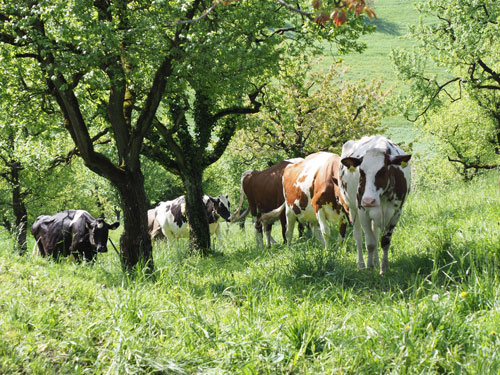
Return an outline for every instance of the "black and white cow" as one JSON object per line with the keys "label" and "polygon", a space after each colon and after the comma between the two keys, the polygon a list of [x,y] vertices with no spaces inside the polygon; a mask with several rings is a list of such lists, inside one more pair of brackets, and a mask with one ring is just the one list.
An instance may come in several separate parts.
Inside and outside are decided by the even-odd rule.
{"label": "black and white cow", "polygon": [[[185,200],[185,196],[181,196],[173,200],[159,203],[156,207],[155,220],[159,225],[164,236],[169,240],[175,238],[188,237],[189,233],[186,214]],[[209,224],[210,234],[216,233],[219,240],[222,240],[220,225],[220,218],[229,221],[230,215],[230,204],[227,195],[221,195],[216,198],[205,195],[203,199],[206,208],[206,212]],[[154,221],[150,229],[151,233],[154,229]]]}
{"label": "black and white cow", "polygon": [[107,224],[103,218],[93,218],[87,211],[81,210],[67,210],[51,216],[43,215],[39,216],[32,225],[32,234],[36,241],[33,253],[35,254],[37,245],[42,256],[51,256],[55,259],[73,254],[78,261],[83,257],[85,260],[93,260],[96,254],[107,250],[108,231],[116,229],[119,225],[119,221],[112,224]]}
{"label": "black and white cow", "polygon": [[410,188],[410,168],[408,164],[411,156],[404,153],[402,149],[383,136],[364,137],[357,141],[348,141],[343,146],[341,158],[340,179],[340,188],[341,196],[348,206],[350,219],[354,227],[353,234],[356,242],[358,254],[357,266],[361,269],[365,267],[363,256],[363,230],[368,254],[367,267],[372,268],[379,264],[378,243],[380,233],[382,233],[381,244],[383,252],[382,261],[380,265],[380,273],[384,274],[388,268],[388,252],[393,231],[399,220],[403,204]]}

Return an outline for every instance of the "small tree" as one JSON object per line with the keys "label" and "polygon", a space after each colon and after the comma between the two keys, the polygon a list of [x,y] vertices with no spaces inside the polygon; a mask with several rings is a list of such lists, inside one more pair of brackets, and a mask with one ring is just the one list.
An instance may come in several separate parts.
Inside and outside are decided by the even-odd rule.
{"label": "small tree", "polygon": [[[381,131],[381,120],[389,111],[387,104],[390,90],[382,91],[380,80],[368,83],[364,81],[354,82],[348,80],[345,75],[346,70],[337,64],[333,64],[326,73],[311,71],[311,65],[304,64],[301,58],[289,61],[281,71],[279,81],[267,88],[264,103],[264,109],[259,113],[250,117],[249,130],[242,130],[239,135],[239,144],[234,147],[241,148],[251,145],[245,154],[274,155],[273,159],[303,157],[318,151],[340,152],[343,144],[348,140]],[[303,68],[309,65],[309,69]]]}
{"label": "small tree", "polygon": [[[444,130],[439,132],[434,125],[425,125],[424,129],[432,129],[439,137],[441,142],[446,142],[450,160],[468,171],[497,167],[491,158],[488,164],[482,163],[483,157],[479,154],[472,155],[478,144],[491,144],[493,149],[500,150],[500,67],[498,63],[500,55],[500,2],[487,0],[468,1],[454,0],[427,0],[417,4],[417,9],[426,21],[410,29],[410,36],[419,42],[414,51],[396,50],[392,52],[392,59],[400,79],[410,84],[407,96],[403,94],[400,109],[410,121],[428,122],[434,113],[443,110],[451,110],[450,114],[444,114],[443,118],[450,118],[451,113],[457,113],[457,101],[465,97],[468,101],[459,112],[462,116],[467,114],[465,108],[478,113],[474,116],[483,120],[472,122],[453,120],[451,129],[449,123],[443,124]],[[487,137],[477,143],[474,139],[465,144],[459,138],[465,134],[472,134]]]}
{"label": "small tree", "polygon": [[480,170],[496,169],[498,165],[498,149],[496,124],[484,110],[477,106],[476,100],[466,99],[457,102],[451,103],[440,112],[430,116],[429,121],[423,122],[422,127],[424,132],[433,136],[439,147],[439,153],[446,157],[455,167],[457,171],[464,179],[469,180],[476,176]]}

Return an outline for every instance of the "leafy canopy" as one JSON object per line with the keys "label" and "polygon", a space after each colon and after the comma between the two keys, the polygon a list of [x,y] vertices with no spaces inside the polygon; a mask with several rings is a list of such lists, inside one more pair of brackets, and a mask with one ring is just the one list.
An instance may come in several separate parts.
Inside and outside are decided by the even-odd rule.
{"label": "leafy canopy", "polygon": [[267,88],[264,98],[264,108],[257,114],[251,116],[249,129],[241,131],[238,137],[239,147],[235,142],[235,147],[241,149],[246,147],[243,142],[248,145],[246,155],[263,158],[279,160],[281,158],[304,157],[312,153],[320,151],[340,152],[344,141],[381,131],[381,118],[389,112],[387,101],[390,91],[381,91],[381,81],[367,82],[363,81],[355,82],[348,80],[345,74],[347,70],[334,63],[327,72],[313,71],[314,63],[305,62],[306,57],[290,59],[280,72],[279,79]]}

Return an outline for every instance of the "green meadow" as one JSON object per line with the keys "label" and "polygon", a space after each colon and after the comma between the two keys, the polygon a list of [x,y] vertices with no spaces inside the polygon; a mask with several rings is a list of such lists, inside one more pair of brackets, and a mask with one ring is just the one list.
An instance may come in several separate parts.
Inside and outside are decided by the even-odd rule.
{"label": "green meadow", "polygon": [[[500,372],[499,225],[498,217],[500,196],[494,174],[469,183],[453,183],[438,189],[416,188],[409,197],[394,236],[389,256],[390,270],[383,278],[374,270],[357,270],[355,244],[350,234],[344,243],[332,243],[327,251],[314,239],[296,240],[292,246],[277,245],[269,249],[256,248],[251,224],[242,231],[238,226],[224,227],[224,244],[216,244],[217,255],[202,257],[189,255],[186,243],[156,242],[154,250],[156,269],[153,277],[128,278],[122,273],[117,255],[111,248],[93,264],[76,264],[69,259],[57,263],[45,259],[14,255],[7,240],[0,253],[0,373],[11,374],[413,374],[491,374]],[[273,236],[280,239],[277,227]]]}

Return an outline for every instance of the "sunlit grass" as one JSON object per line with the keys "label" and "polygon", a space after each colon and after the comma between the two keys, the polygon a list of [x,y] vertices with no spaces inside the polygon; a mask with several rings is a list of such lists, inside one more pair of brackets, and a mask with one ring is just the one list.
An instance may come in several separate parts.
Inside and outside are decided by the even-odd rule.
{"label": "sunlit grass", "polygon": [[[500,370],[498,327],[500,322],[498,269],[500,248],[498,216],[499,194],[494,175],[477,181],[436,190],[416,190],[410,196],[394,236],[389,259],[390,271],[383,278],[373,271],[356,269],[355,241],[349,236],[344,244],[324,250],[315,239],[298,240],[290,247],[278,245],[268,249],[256,249],[250,222],[243,233],[238,227],[229,227],[224,244],[218,245],[216,254],[208,257],[191,256],[185,242],[179,244],[155,243],[154,253],[156,269],[154,278],[128,278],[121,271],[118,257],[112,250],[100,256],[95,264],[76,264],[69,259],[58,263],[29,256],[21,257],[10,251],[11,243],[3,240],[0,255],[0,373],[185,374],[228,374],[419,373],[482,373]],[[274,237],[281,240],[276,227]]]}

